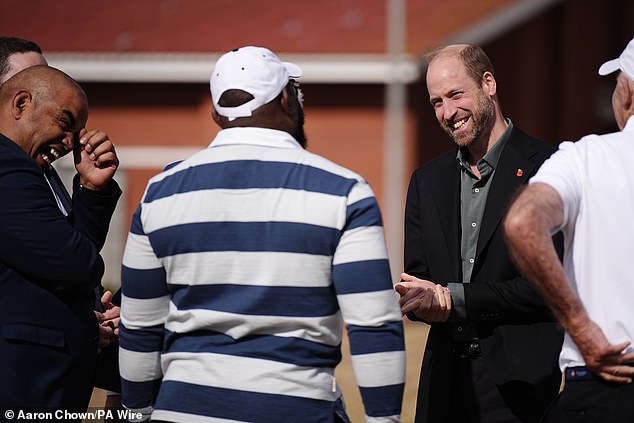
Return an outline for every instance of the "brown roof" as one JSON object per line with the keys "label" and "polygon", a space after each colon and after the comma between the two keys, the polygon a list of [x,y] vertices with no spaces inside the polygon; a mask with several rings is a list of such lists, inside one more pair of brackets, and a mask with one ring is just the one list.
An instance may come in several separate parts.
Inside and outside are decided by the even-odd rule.
{"label": "brown roof", "polygon": [[[46,51],[143,52],[221,52],[243,45],[264,45],[276,51],[311,53],[384,53],[386,49],[386,0],[278,0],[274,1],[256,0],[81,0],[41,0],[37,1],[1,0],[0,5],[0,26],[3,35],[18,36],[36,41]],[[407,30],[407,51],[417,55],[447,40],[463,28],[474,25],[486,17],[516,3],[512,0],[410,0],[406,2]]]}

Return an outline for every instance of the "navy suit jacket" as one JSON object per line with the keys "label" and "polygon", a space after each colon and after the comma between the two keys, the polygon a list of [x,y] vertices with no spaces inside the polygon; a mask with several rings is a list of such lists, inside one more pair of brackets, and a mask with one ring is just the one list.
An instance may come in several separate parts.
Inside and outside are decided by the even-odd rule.
{"label": "navy suit jacket", "polygon": [[[522,277],[509,256],[502,225],[504,214],[515,192],[535,173],[542,162],[553,153],[556,147],[530,137],[514,127],[502,153],[490,187],[480,230],[471,282],[464,285],[467,319],[461,322],[433,323],[429,333],[422,364],[417,405],[416,422],[444,422],[448,416],[451,393],[452,346],[457,325],[471,325],[480,340],[482,353],[487,370],[496,384],[501,385],[510,382],[527,383],[556,394],[560,383],[558,357],[563,337],[547,307],[532,285]],[[460,171],[454,150],[422,166],[413,173],[408,191],[405,218],[404,268],[407,273],[442,284],[462,282],[461,246]],[[556,243],[561,256],[562,249],[561,236]]]}
{"label": "navy suit jacket", "polygon": [[0,409],[35,408],[85,410],[91,395],[97,349],[98,329],[94,311],[94,289],[100,282],[105,267],[99,253],[105,240],[111,216],[121,191],[114,181],[105,190],[98,193],[80,188],[76,178],[72,212],[68,219],[61,213],[41,171],[31,158],[17,144],[0,134],[0,393]]}
{"label": "navy suit jacket", "polygon": [[[118,357],[119,350],[118,344],[99,349],[97,357],[93,386],[106,390],[121,393],[121,384]],[[73,225],[74,217],[72,199],[65,186],[55,169],[51,168],[46,175],[52,190],[57,196],[62,205],[68,214],[68,220]],[[106,201],[100,202],[91,201],[91,206],[99,205],[107,207],[115,206],[117,197],[113,197],[112,192],[104,197],[99,197]],[[99,285],[95,290],[95,311],[104,312],[101,302],[101,298],[104,291],[103,286]],[[116,306],[120,306],[121,294],[119,289],[114,295],[111,302]],[[81,200],[82,197],[76,198],[77,202],[74,207],[82,207]],[[76,188],[79,181],[72,181]]]}

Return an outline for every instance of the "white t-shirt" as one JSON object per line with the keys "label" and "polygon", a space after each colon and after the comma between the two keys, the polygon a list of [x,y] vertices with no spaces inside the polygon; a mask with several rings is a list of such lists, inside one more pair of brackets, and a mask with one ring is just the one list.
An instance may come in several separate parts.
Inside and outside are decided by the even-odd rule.
{"label": "white t-shirt", "polygon": [[[564,220],[561,229],[564,235],[564,267],[573,288],[581,299],[591,319],[599,325],[612,345],[630,340],[634,343],[634,115],[628,121],[623,131],[604,135],[589,135],[574,143],[563,142],[556,153],[544,163],[530,183],[542,182],[551,185],[561,196],[564,206]],[[584,365],[584,360],[572,339],[566,334],[559,361],[562,372],[565,367]]]}

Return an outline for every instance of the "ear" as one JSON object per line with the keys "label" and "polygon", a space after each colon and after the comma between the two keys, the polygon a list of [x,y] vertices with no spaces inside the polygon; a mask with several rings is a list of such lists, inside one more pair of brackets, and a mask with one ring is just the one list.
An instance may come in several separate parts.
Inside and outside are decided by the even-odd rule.
{"label": "ear", "polygon": [[286,114],[292,114],[291,99],[286,88],[286,86],[282,91],[281,105],[282,109]]}
{"label": "ear", "polygon": [[482,81],[482,85],[483,89],[487,94],[491,96],[495,96],[497,91],[497,87],[495,79],[492,73],[488,71],[483,74]]}
{"label": "ear", "polygon": [[625,89],[625,93],[623,101],[623,106],[627,113],[627,116],[631,116],[634,115],[634,81],[628,80],[626,84],[623,84]]}
{"label": "ear", "polygon": [[217,112],[212,103],[211,114],[212,118],[215,123],[221,128],[223,128],[222,122],[221,121],[221,117]]}
{"label": "ear", "polygon": [[14,119],[18,120],[22,118],[24,114],[27,109],[33,102],[33,98],[30,92],[23,90],[19,90],[14,96],[12,100],[11,107],[12,114]]}

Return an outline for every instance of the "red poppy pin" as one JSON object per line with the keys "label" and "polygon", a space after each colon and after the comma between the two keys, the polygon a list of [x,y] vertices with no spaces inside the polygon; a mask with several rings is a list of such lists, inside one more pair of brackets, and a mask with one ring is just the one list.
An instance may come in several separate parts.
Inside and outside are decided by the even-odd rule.
{"label": "red poppy pin", "polygon": [[523,170],[519,168],[518,167],[516,175],[517,177],[521,177],[523,174]]}

